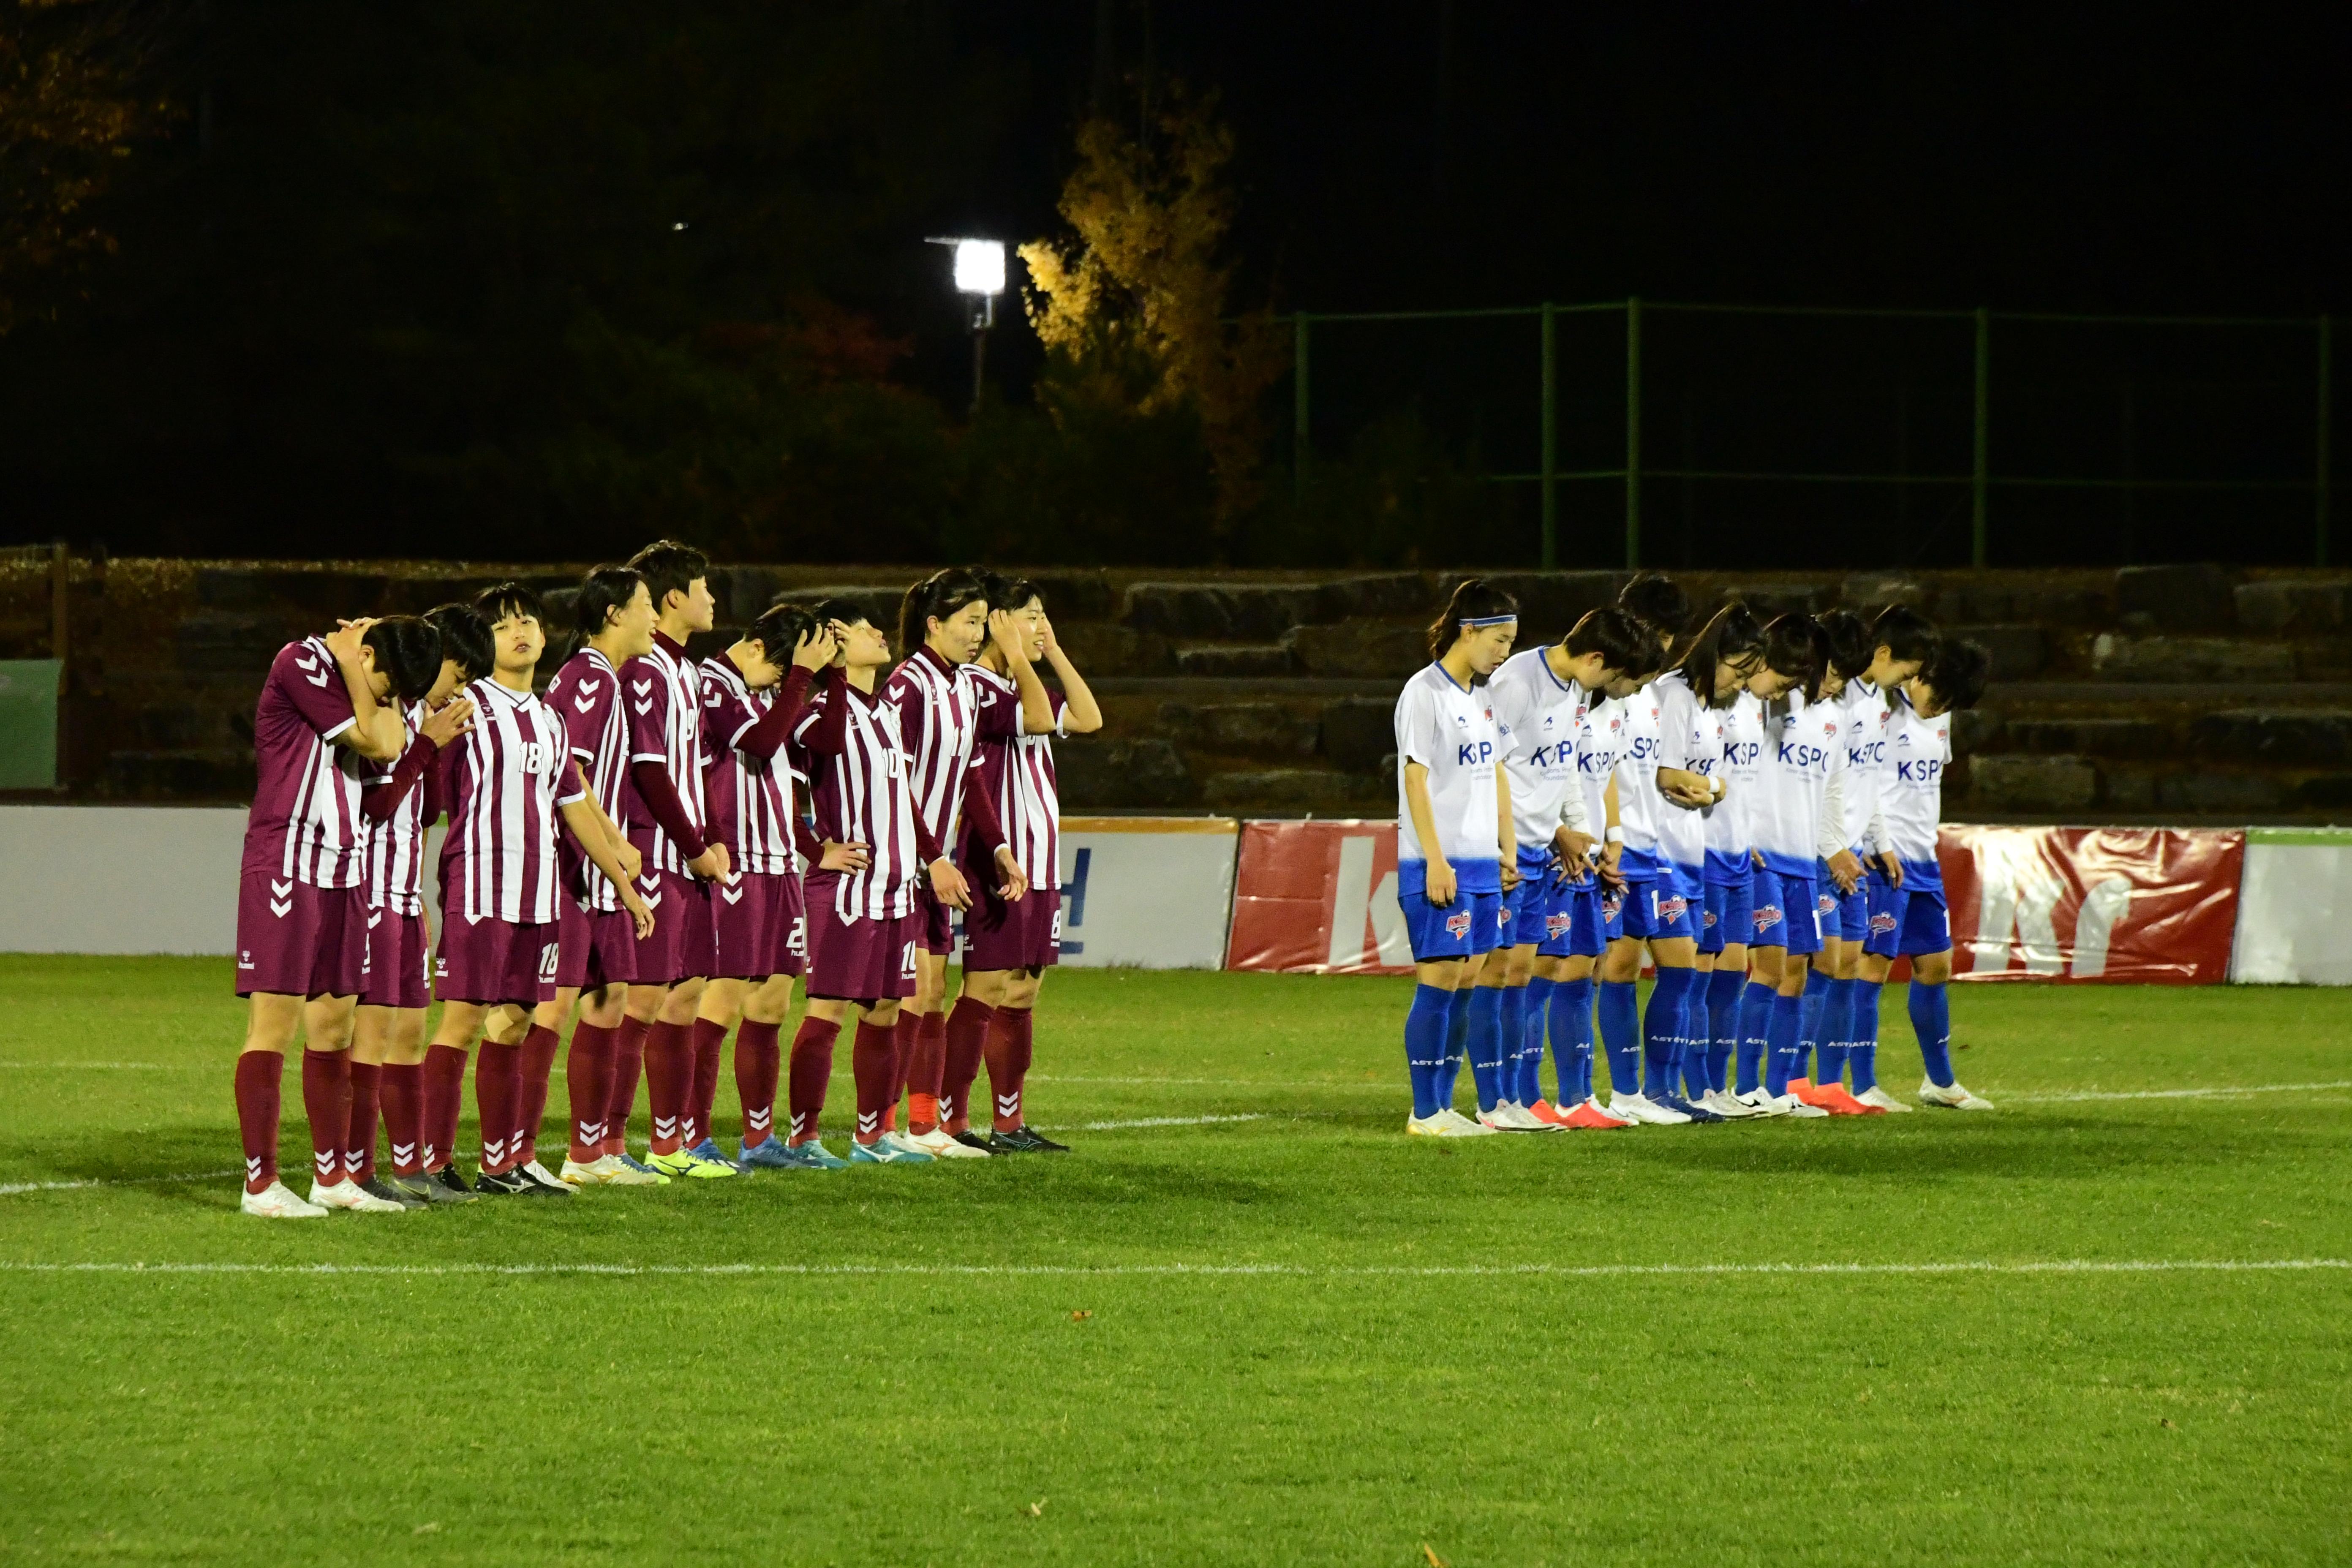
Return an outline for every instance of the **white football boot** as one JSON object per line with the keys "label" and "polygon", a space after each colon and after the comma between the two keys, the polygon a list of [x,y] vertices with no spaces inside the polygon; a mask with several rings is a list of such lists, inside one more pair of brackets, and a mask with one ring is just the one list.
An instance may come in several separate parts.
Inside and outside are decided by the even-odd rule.
{"label": "white football boot", "polygon": [[1831,1114],[1826,1109],[1806,1103],[1791,1092],[1780,1096],[1771,1103],[1777,1108],[1772,1114],[1783,1115],[1797,1119],[1826,1119]]}
{"label": "white football boot", "polygon": [[323,1217],[329,1213],[325,1207],[306,1202],[295,1194],[279,1181],[275,1181],[260,1193],[244,1192],[241,1196],[240,1212],[249,1215],[272,1218],[302,1218]]}
{"label": "white football boot", "polygon": [[1609,1119],[1621,1126],[1629,1127],[1639,1125],[1638,1121],[1630,1115],[1613,1110],[1601,1102],[1595,1097],[1589,1097],[1581,1103],[1598,1114]]}
{"label": "white football boot", "polygon": [[1917,1097],[1923,1104],[1962,1110],[1989,1111],[1995,1109],[1992,1103],[1970,1092],[1956,1079],[1951,1085],[1939,1087],[1924,1078]]}
{"label": "white football boot", "polygon": [[1405,1128],[1408,1135],[1449,1138],[1496,1135],[1495,1129],[1461,1116],[1447,1108],[1427,1118],[1409,1118]]}
{"label": "white football boot", "polygon": [[1854,1096],[1860,1103],[1891,1112],[1910,1113],[1915,1110],[1913,1106],[1892,1096],[1882,1087],[1874,1085],[1871,1089]]}
{"label": "white football boot", "polygon": [[910,1132],[905,1136],[905,1142],[916,1149],[940,1159],[990,1158],[990,1154],[987,1150],[974,1148],[959,1141],[942,1128],[935,1128],[930,1133],[918,1135]]}
{"label": "white football boot", "polygon": [[1514,1101],[1499,1100],[1493,1110],[1481,1112],[1477,1120],[1486,1126],[1498,1132],[1510,1131],[1547,1131],[1555,1130],[1549,1124],[1541,1121]]}
{"label": "white football boot", "polygon": [[1686,1124],[1692,1120],[1687,1115],[1654,1102],[1639,1093],[1614,1094],[1608,1109],[1614,1115],[1647,1124],[1661,1125]]}
{"label": "white football boot", "polygon": [[1726,1089],[1716,1089],[1708,1092],[1699,1102],[1702,1106],[1729,1120],[1750,1119],[1761,1115],[1763,1111]]}
{"label": "white football boot", "polygon": [[324,1186],[314,1179],[308,1195],[308,1204],[322,1210],[340,1209],[359,1213],[406,1212],[406,1206],[366,1193],[355,1183],[346,1179]]}

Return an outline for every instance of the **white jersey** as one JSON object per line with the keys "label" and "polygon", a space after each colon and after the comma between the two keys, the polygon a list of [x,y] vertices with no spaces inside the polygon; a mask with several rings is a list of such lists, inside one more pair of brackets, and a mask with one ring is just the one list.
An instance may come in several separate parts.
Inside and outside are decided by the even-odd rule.
{"label": "white jersey", "polygon": [[1844,773],[1843,712],[1834,701],[1809,705],[1800,691],[1765,710],[1765,742],[1758,768],[1755,814],[1750,817],[1756,847],[1763,856],[1768,868],[1780,875],[1811,879],[1819,876],[1826,825],[1832,848],[1844,847],[1834,841],[1837,824],[1823,822],[1832,780]]}
{"label": "white jersey", "polygon": [[1722,773],[1727,785],[1725,799],[1706,810],[1705,880],[1715,885],[1740,885],[1751,875],[1754,838],[1752,822],[1763,733],[1763,704],[1753,695],[1743,692],[1729,708],[1722,710]]}
{"label": "white jersey", "polygon": [[1839,702],[1845,715],[1846,774],[1840,787],[1844,846],[1862,853],[1874,837],[1874,823],[1881,806],[1881,773],[1885,763],[1891,718],[1885,697],[1879,689],[1857,679],[1848,683]]}
{"label": "white jersey", "polygon": [[1502,740],[1518,850],[1522,858],[1543,858],[1564,818],[1572,822],[1586,820],[1577,769],[1579,737],[1592,697],[1577,680],[1561,679],[1551,668],[1545,647],[1538,647],[1511,656],[1490,679],[1487,689]]}
{"label": "white jersey", "polygon": [[[1664,673],[1653,686],[1658,699],[1661,729],[1656,767],[1683,769],[1713,781],[1722,770],[1723,711],[1702,701],[1679,669]],[[1685,809],[1657,796],[1654,797],[1658,862],[1674,865],[1696,891],[1705,861],[1706,823],[1703,808]]]}
{"label": "white jersey", "polygon": [[1589,832],[1596,838],[1603,837],[1607,822],[1606,790],[1614,771],[1622,742],[1624,718],[1623,702],[1611,698],[1588,707],[1579,732],[1577,760],[1578,779],[1584,796]]}
{"label": "white jersey", "polygon": [[1940,891],[1943,887],[1937,850],[1940,816],[1941,778],[1951,757],[1948,715],[1923,720],[1899,693],[1895,698],[1887,727],[1886,759],[1881,772],[1881,806],[1887,837],[1882,847],[1892,851],[1901,862],[1906,889]]}
{"label": "white jersey", "polygon": [[1661,807],[1655,797],[1655,773],[1661,730],[1658,690],[1654,681],[1638,689],[1622,704],[1623,722],[1621,745],[1615,766],[1618,788],[1620,822],[1623,837],[1619,869],[1629,879],[1649,879],[1656,873],[1656,816]]}
{"label": "white jersey", "polygon": [[[369,908],[415,916],[424,912],[421,892],[426,825],[424,820],[427,791],[421,766],[410,787],[384,821],[369,823],[366,885]],[[404,741],[400,762],[406,762],[411,748],[433,746],[420,732],[428,712],[422,701],[410,704],[404,713]],[[363,782],[368,788],[392,783],[398,772],[397,763]],[[422,760],[429,766],[430,750]]]}
{"label": "white jersey", "polygon": [[1414,828],[1404,788],[1406,764],[1418,762],[1427,769],[1426,790],[1439,841],[1437,849],[1455,873],[1458,889],[1470,893],[1500,892],[1500,850],[1496,772],[1503,745],[1486,689],[1458,685],[1441,665],[1431,664],[1407,682],[1393,711],[1398,768],[1400,883],[1406,891],[1423,887],[1428,855]]}

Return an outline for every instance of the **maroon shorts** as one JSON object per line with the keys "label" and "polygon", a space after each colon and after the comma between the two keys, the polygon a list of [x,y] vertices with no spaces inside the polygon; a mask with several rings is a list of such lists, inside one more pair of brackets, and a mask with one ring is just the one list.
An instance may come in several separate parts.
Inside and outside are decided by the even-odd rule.
{"label": "maroon shorts", "polygon": [[687,873],[650,869],[638,877],[638,889],[654,915],[655,930],[649,938],[636,939],[632,931],[631,982],[648,985],[673,984],[685,978],[708,975],[716,963],[716,944],[705,884]]}
{"label": "maroon shorts", "polygon": [[915,958],[920,929],[920,914],[894,917],[843,919],[836,911],[835,895],[840,878],[821,874],[806,881],[808,957],[806,986],[809,996],[866,1002],[914,995],[916,983]]}
{"label": "maroon shorts", "polygon": [[553,979],[560,953],[559,923],[512,923],[494,919],[470,921],[461,913],[445,911],[436,970],[438,998],[486,1005],[532,1005],[539,999],[541,979]]}
{"label": "maroon shorts", "polygon": [[916,910],[911,919],[919,927],[917,939],[923,952],[940,957],[951,956],[955,949],[953,910],[931,892],[927,875],[916,887]]}
{"label": "maroon shorts", "polygon": [[1059,889],[1033,889],[1022,899],[1009,902],[996,897],[992,887],[977,887],[972,909],[966,914],[964,967],[967,972],[1036,970],[1057,963],[1062,908]]}
{"label": "maroon shorts", "polygon": [[370,958],[368,977],[359,1001],[364,1005],[403,1009],[422,1009],[428,1005],[431,994],[431,962],[424,916],[405,914],[387,908],[370,908],[367,911]]}
{"label": "maroon shorts", "polygon": [[362,888],[321,889],[274,872],[249,869],[241,874],[236,926],[237,959],[236,994],[241,997],[258,993],[305,997],[359,995],[366,987],[369,966],[366,893]]}
{"label": "maroon shorts", "polygon": [[626,910],[603,911],[585,910],[568,898],[562,900],[558,927],[558,955],[553,976],[540,983],[539,1001],[551,1001],[559,990],[593,991],[610,984],[626,984],[633,973],[635,947],[633,918]]}
{"label": "maroon shorts", "polygon": [[806,904],[803,881],[799,873],[780,874],[779,902],[782,912],[779,923],[782,939],[782,948],[774,973],[799,976],[806,972],[807,946]]}
{"label": "maroon shorts", "polygon": [[803,967],[799,952],[803,921],[798,876],[793,873],[747,872],[712,889],[709,906],[716,934],[716,966],[709,973],[712,977],[762,981],[776,973],[798,974]]}

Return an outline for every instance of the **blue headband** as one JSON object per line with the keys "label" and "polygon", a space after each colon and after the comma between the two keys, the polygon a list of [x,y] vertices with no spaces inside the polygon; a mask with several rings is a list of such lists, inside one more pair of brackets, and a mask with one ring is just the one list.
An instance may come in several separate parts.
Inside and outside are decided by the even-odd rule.
{"label": "blue headband", "polygon": [[1457,623],[1464,627],[1481,627],[1516,623],[1517,617],[1515,614],[1475,618],[1464,618]]}

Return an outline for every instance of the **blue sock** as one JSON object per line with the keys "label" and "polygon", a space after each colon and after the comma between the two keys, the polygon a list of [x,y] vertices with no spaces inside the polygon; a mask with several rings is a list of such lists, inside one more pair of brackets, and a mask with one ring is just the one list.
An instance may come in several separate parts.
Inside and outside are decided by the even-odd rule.
{"label": "blue sock", "polygon": [[1827,975],[1809,966],[1801,999],[1798,1057],[1790,1074],[1793,1079],[1808,1079],[1811,1053],[1822,1037],[1821,1026],[1831,982]]}
{"label": "blue sock", "polygon": [[1439,1110],[1438,1079],[1444,1059],[1451,993],[1422,984],[1416,987],[1404,1026],[1405,1046],[1413,1100],[1413,1115],[1418,1119],[1433,1115]]}
{"label": "blue sock", "polygon": [[1501,1054],[1499,1079],[1501,1099],[1517,1100],[1525,1033],[1526,987],[1507,984],[1498,991],[1498,1025]]}
{"label": "blue sock", "polygon": [[1764,1088],[1776,1098],[1787,1093],[1790,1079],[1794,1076],[1800,1052],[1801,997],[1776,993],[1769,1020]]}
{"label": "blue sock", "polygon": [[1707,977],[1694,970],[1685,989],[1682,1016],[1681,1068],[1685,1098],[1696,1101],[1709,1091],[1708,1058],[1711,1047],[1711,1025],[1705,992]]}
{"label": "blue sock", "polygon": [[1949,1050],[1950,1024],[1948,988],[1943,984],[1925,984],[1915,978],[1908,986],[1908,1013],[1919,1044],[1927,1079],[1939,1087],[1948,1087],[1954,1080]]}
{"label": "blue sock", "polygon": [[1777,995],[1773,986],[1750,980],[1745,987],[1740,1012],[1741,1019],[1738,1038],[1737,1092],[1748,1093],[1761,1086],[1764,1061],[1769,1050],[1768,1035]]}
{"label": "blue sock", "polygon": [[1466,1047],[1481,1112],[1493,1110],[1503,1092],[1503,1055],[1505,1044],[1501,1023],[1502,987],[1479,986],[1471,988]]}
{"label": "blue sock", "polygon": [[1526,989],[1519,1062],[1517,1103],[1528,1107],[1543,1100],[1541,1075],[1549,998],[1556,983],[1540,975],[1531,978]]}
{"label": "blue sock", "polygon": [[1639,1094],[1642,1055],[1639,1016],[1635,1003],[1636,982],[1602,982],[1599,984],[1598,1018],[1601,1039],[1608,1053],[1613,1094]]}
{"label": "blue sock", "polygon": [[1707,1077],[1710,1089],[1722,1091],[1730,1086],[1729,1069],[1734,1050],[1743,1038],[1740,1000],[1746,978],[1740,970],[1723,969],[1711,973],[1706,994],[1709,1043],[1707,1057]]}
{"label": "blue sock", "polygon": [[1440,1109],[1453,1108],[1460,1070],[1465,1058],[1472,986],[1466,983],[1451,994],[1449,1005],[1446,1056],[1437,1081]]}
{"label": "blue sock", "polygon": [[1555,984],[1550,996],[1549,1030],[1559,1087],[1560,1104],[1567,1108],[1591,1097],[1592,1081],[1594,979],[1589,976]]}
{"label": "blue sock", "polygon": [[1643,1014],[1644,1093],[1653,1100],[1677,1095],[1675,1080],[1682,1033],[1682,1001],[1695,971],[1658,966],[1654,987]]}
{"label": "blue sock", "polygon": [[1848,1052],[1854,1091],[1857,1095],[1877,1085],[1875,1069],[1882,983],[1860,978],[1853,983],[1852,1040]]}
{"label": "blue sock", "polygon": [[1833,979],[1830,982],[1822,1022],[1823,1034],[1820,1047],[1821,1083],[1840,1084],[1843,1079],[1853,1032],[1852,1020],[1855,981],[1849,979]]}

